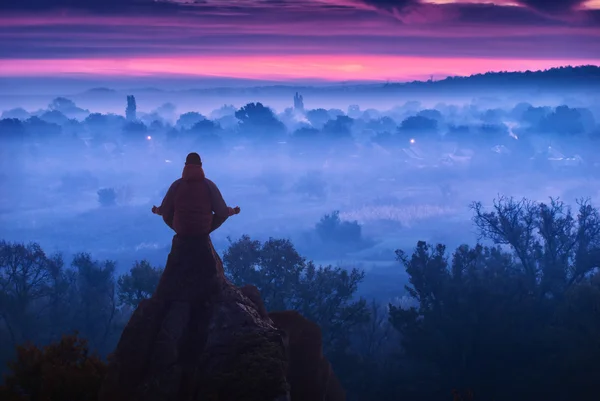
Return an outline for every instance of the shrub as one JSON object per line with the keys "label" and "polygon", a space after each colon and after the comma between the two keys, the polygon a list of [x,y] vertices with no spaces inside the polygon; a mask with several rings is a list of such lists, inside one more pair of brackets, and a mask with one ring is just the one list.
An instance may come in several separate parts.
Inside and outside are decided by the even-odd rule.
{"label": "shrub", "polygon": [[33,345],[26,345],[18,346],[16,359],[8,364],[11,373],[5,377],[5,384],[0,387],[0,399],[15,401],[40,400],[91,401],[97,399],[101,384],[106,374],[107,366],[97,355],[89,353],[87,341],[75,335],[63,336],[61,340],[51,344],[41,349]]}
{"label": "shrub", "polygon": [[362,239],[362,229],[357,221],[349,222],[341,222],[339,215],[339,211],[335,211],[330,214],[323,216],[317,224],[315,228],[319,237],[325,242],[345,244],[350,243],[359,243]]}
{"label": "shrub", "polygon": [[114,188],[103,188],[98,191],[98,200],[101,206],[105,207],[112,206],[116,204],[117,194]]}

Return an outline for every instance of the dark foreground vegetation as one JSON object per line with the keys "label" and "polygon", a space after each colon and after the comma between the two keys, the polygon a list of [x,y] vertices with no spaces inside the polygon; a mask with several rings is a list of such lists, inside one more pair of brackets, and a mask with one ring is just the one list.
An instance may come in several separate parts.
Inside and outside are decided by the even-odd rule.
{"label": "dark foreground vegetation", "polygon": [[[398,261],[406,271],[409,282],[404,291],[398,282],[398,300],[390,305],[379,305],[353,296],[365,274],[359,271],[317,266],[301,257],[287,239],[272,239],[262,243],[245,236],[232,243],[222,257],[226,273],[234,284],[254,284],[259,288],[268,310],[295,309],[322,327],[324,351],[346,389],[350,400],[438,400],[449,399],[502,400],[593,400],[600,392],[600,213],[584,199],[574,211],[556,199],[546,203],[500,198],[489,211],[478,203],[473,203],[474,223],[484,241],[493,241],[494,245],[459,246],[451,255],[444,246],[419,242],[411,255],[397,250]],[[115,278],[115,263],[95,260],[88,254],[77,254],[68,266],[59,255],[47,255],[38,244],[0,243],[0,342],[3,362],[10,360],[0,395],[1,400],[94,400],[106,368],[104,359],[114,348],[132,310],[155,290],[162,270],[143,261],[136,263],[127,274]]]}

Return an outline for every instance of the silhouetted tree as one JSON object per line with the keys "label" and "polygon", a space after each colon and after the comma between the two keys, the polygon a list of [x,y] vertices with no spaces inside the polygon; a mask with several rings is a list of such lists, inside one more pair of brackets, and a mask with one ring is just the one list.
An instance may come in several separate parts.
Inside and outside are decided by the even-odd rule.
{"label": "silhouetted tree", "polygon": [[579,110],[570,108],[567,106],[558,106],[555,110],[544,117],[540,122],[539,129],[544,132],[548,133],[552,133],[560,135],[580,135],[585,132],[585,128],[581,112]]}
{"label": "silhouetted tree", "polygon": [[96,353],[91,353],[87,341],[74,335],[65,336],[59,341],[41,349],[30,344],[19,346],[17,350],[17,358],[9,363],[10,372],[5,378],[4,384],[0,386],[0,399],[8,401],[46,400],[92,401],[97,399],[102,383],[107,371],[107,366]]}
{"label": "silhouetted tree", "polygon": [[28,119],[31,115],[28,111],[20,107],[19,107],[5,111],[0,115],[0,119],[15,119],[24,120]]}
{"label": "silhouetted tree", "polygon": [[137,142],[141,142],[146,140],[148,129],[144,123],[140,121],[132,121],[125,124],[123,128],[123,137],[128,141]]}
{"label": "silhouetted tree", "polygon": [[259,141],[264,140],[272,140],[279,139],[285,131],[285,127],[283,123],[277,119],[272,110],[260,103],[249,103],[236,111],[235,116],[239,121],[239,126],[241,133]]}
{"label": "silhouetted tree", "polygon": [[329,266],[319,268],[299,255],[290,241],[281,239],[270,239],[263,243],[244,236],[237,241],[232,243],[222,257],[226,274],[236,285],[253,284],[259,288],[267,309],[271,311],[293,309],[322,326],[325,351],[330,352],[347,347],[350,341],[350,329],[369,319],[366,301],[362,299],[353,299],[358,285],[363,279],[365,274],[356,269],[349,271]]}
{"label": "silhouetted tree", "polygon": [[207,119],[202,114],[195,112],[186,112],[188,113],[181,114],[178,119],[176,123],[176,127],[180,129],[189,129],[193,127],[193,126],[201,121]]}
{"label": "silhouetted tree", "polygon": [[39,118],[44,121],[50,123],[58,125],[62,125],[64,124],[69,120],[67,116],[61,112],[57,110],[50,110],[52,111],[47,111],[38,116],[40,117]]}
{"label": "silhouetted tree", "polygon": [[398,129],[399,133],[404,135],[406,134],[411,136],[420,137],[430,137],[438,132],[438,123],[436,120],[432,119],[422,116],[412,116],[407,118],[403,121]]}
{"label": "silhouetted tree", "polygon": [[78,324],[82,335],[100,349],[106,351],[105,347],[108,339],[114,329],[113,322],[117,313],[116,285],[114,275],[116,263],[112,261],[95,261],[88,253],[81,253],[74,256],[72,266],[77,273],[75,299],[74,317]]}
{"label": "silhouetted tree", "polygon": [[318,144],[321,139],[323,139],[323,136],[319,130],[314,128],[304,127],[298,129],[294,131],[290,138],[290,142],[293,148],[293,151],[301,154],[312,153],[318,152],[319,148]]}
{"label": "silhouetted tree", "polygon": [[327,138],[338,141],[341,140],[348,140],[352,139],[351,132],[351,128],[354,120],[347,116],[338,116],[334,119],[330,120],[325,124],[323,128],[323,132]]}
{"label": "silhouetted tree", "polygon": [[45,140],[54,139],[60,136],[62,132],[60,125],[44,121],[38,117],[34,116],[25,121],[24,124],[25,129],[30,136],[34,137],[39,140]]}
{"label": "silhouetted tree", "polygon": [[600,216],[597,209],[591,206],[587,199],[578,201],[579,208],[577,216],[573,216],[570,207],[559,200],[551,198],[549,203],[537,203],[526,199],[518,200],[512,198],[502,197],[494,202],[493,211],[485,212],[480,202],[473,203],[474,221],[482,236],[491,240],[498,244],[509,245],[519,260],[530,289],[536,288],[541,296],[559,296],[570,286],[580,281],[595,268],[600,266]]}
{"label": "silhouetted tree", "polygon": [[154,293],[164,269],[154,267],[146,260],[141,261],[136,261],[134,265],[127,274],[122,275],[118,279],[118,287],[117,294],[120,302],[135,309],[141,301],[150,297]]}
{"label": "silhouetted tree", "polygon": [[339,211],[335,211],[330,214],[324,215],[317,224],[315,228],[320,239],[326,243],[331,244],[335,243],[342,244],[354,244],[359,243],[362,239],[361,227],[356,221],[350,222],[341,220],[339,216]]}
{"label": "silhouetted tree", "polygon": [[46,296],[50,277],[49,266],[49,261],[39,244],[32,243],[25,245],[0,241],[0,316],[14,346],[23,341],[35,338],[35,312],[32,307]]}
{"label": "silhouetted tree", "polygon": [[439,110],[433,109],[426,109],[422,110],[417,113],[417,117],[424,117],[431,120],[435,120],[439,122],[439,121],[443,120],[443,116],[441,112]]}
{"label": "silhouetted tree", "polygon": [[365,125],[365,129],[371,129],[377,133],[388,132],[394,132],[397,130],[397,126],[394,120],[390,117],[384,116],[384,117],[367,121]]}
{"label": "silhouetted tree", "polygon": [[25,139],[26,131],[23,122],[15,118],[9,118],[0,120],[0,140],[5,141],[14,141],[16,140],[21,141]]}
{"label": "silhouetted tree", "polygon": [[311,122],[312,126],[318,129],[322,128],[324,125],[331,117],[329,113],[326,109],[318,108],[320,109],[314,109],[306,111],[306,118]]}
{"label": "silhouetted tree", "polygon": [[88,110],[83,109],[77,106],[72,100],[62,97],[57,97],[49,104],[48,109],[51,111],[57,111],[63,114],[69,118],[81,118],[86,116],[90,114]]}

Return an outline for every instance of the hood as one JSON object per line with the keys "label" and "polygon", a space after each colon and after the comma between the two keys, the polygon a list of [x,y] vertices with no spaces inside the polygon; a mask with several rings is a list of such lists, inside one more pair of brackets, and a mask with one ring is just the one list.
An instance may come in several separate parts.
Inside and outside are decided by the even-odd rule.
{"label": "hood", "polygon": [[184,167],[182,174],[182,179],[186,181],[201,181],[205,179],[205,174],[201,165],[197,165],[189,164]]}

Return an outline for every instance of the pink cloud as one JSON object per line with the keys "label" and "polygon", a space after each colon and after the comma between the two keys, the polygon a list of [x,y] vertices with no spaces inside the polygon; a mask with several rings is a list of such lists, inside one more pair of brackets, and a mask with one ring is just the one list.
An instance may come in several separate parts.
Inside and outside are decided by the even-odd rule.
{"label": "pink cloud", "polygon": [[[325,79],[400,79],[408,76],[435,74],[467,74],[489,70],[538,69],[559,65],[592,62],[600,57],[600,29],[597,11],[574,11],[563,17],[549,16],[526,7],[508,5],[525,2],[521,0],[495,0],[496,6],[489,4],[489,0],[465,0],[460,2],[445,0],[401,0],[409,6],[400,9],[389,6],[398,3],[391,0],[302,0],[256,1],[210,0],[187,8],[148,9],[143,13],[129,13],[117,8],[101,13],[83,7],[79,10],[7,13],[0,12],[0,75],[75,74],[136,75],[184,74],[246,76],[243,74],[264,74],[258,78],[287,77],[315,77],[322,73]],[[600,4],[600,0],[588,0],[587,7]]]}
{"label": "pink cloud", "polygon": [[[123,58],[52,60],[22,60],[0,61],[0,76],[39,76],[78,75],[83,74],[105,76],[225,76],[229,77],[278,80],[299,79],[322,79],[334,81],[345,80],[402,80],[415,77],[428,77],[431,73],[440,78],[450,75],[467,75],[485,71],[508,71],[545,69],[572,63],[574,60],[544,60],[510,59],[498,60],[474,58],[436,58],[352,55],[326,56],[320,55],[282,57],[274,56],[230,56],[170,58]],[[600,58],[589,60],[577,60],[577,64],[600,64]]]}

